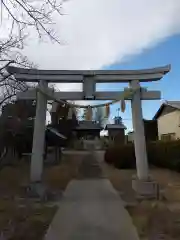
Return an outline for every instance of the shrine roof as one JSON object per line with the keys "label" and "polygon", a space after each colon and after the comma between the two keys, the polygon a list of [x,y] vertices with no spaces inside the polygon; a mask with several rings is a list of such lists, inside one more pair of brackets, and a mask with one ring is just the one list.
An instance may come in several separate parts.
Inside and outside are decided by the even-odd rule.
{"label": "shrine roof", "polygon": [[109,130],[113,129],[117,130],[115,129],[126,129],[126,126],[122,123],[118,124],[108,124],[105,126],[105,130]]}
{"label": "shrine roof", "polygon": [[46,129],[46,130],[50,130],[49,131],[62,139],[67,139],[67,137],[60,133],[59,132],[57,129],[47,126]]}
{"label": "shrine roof", "polygon": [[103,129],[100,125],[101,124],[96,123],[92,121],[79,121],[79,124],[76,128],[76,130],[99,130],[99,131]]}
{"label": "shrine roof", "polygon": [[134,80],[138,80],[143,82],[150,81],[156,81],[161,79],[165,74],[169,72],[171,67],[170,65],[165,65],[167,66],[153,68],[149,69],[133,70],[46,70],[32,69],[20,68],[12,66],[8,66],[6,69],[10,74],[14,75],[15,78],[20,81],[33,82],[37,82],[41,80],[45,80],[51,82],[81,82],[88,77],[93,78],[97,82],[128,82]]}

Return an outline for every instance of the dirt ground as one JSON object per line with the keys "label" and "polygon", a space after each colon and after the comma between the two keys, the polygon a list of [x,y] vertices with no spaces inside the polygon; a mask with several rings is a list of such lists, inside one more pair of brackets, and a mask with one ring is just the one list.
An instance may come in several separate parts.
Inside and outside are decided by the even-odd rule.
{"label": "dirt ground", "polygon": [[170,240],[176,240],[180,239],[180,174],[175,172],[163,169],[151,169],[150,173],[153,177],[160,184],[160,188],[164,191],[163,192],[161,200],[147,201],[137,201],[136,196],[131,186],[131,181],[132,177],[136,172],[133,170],[119,170],[112,167],[108,165],[104,164],[103,168],[106,175],[111,181],[113,185],[120,193],[123,200],[130,203],[127,209],[132,217],[133,222],[137,229],[141,240],[157,240],[161,239]]}
{"label": "dirt ground", "polygon": [[[24,197],[23,187],[29,183],[29,173],[30,169],[29,164],[22,162],[17,165],[3,168],[0,172],[0,239],[7,240],[39,240],[43,239],[43,237],[57,209],[56,205],[45,202],[41,202],[33,201]],[[74,156],[65,156],[62,160],[60,164],[56,166],[45,167],[44,170],[43,182],[52,190],[64,190],[71,179],[76,178],[78,171],[78,166],[81,161],[81,157]]]}
{"label": "dirt ground", "polygon": [[[128,210],[138,231],[141,240],[157,240],[161,239],[170,240],[176,240],[180,239],[180,174],[170,171],[162,169],[151,169],[152,176],[159,182],[161,187],[164,191],[162,200],[154,201],[145,201],[137,202],[136,198],[131,186],[131,178],[136,172],[133,170],[118,170],[103,163],[103,170],[105,174],[111,181],[114,187],[120,192],[121,196],[124,200],[135,204],[127,207]],[[28,201],[22,194],[22,185],[27,185],[29,181],[29,168],[28,164],[21,163],[13,167],[6,167],[0,171],[0,239],[7,240],[41,240],[43,237],[57,209],[56,205],[47,203]],[[51,167],[46,167],[44,170],[43,182],[49,187],[54,190],[64,190],[71,179],[78,177],[78,167],[83,157],[72,155],[63,158],[60,165]]]}

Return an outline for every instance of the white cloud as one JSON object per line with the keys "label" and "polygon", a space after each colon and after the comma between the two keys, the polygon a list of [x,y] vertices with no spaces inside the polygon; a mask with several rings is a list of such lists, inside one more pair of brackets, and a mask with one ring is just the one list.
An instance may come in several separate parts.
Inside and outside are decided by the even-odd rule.
{"label": "white cloud", "polygon": [[98,69],[122,60],[127,56],[139,53],[144,49],[152,46],[165,38],[177,33],[180,31],[180,0],[152,0],[150,1],[144,0],[70,0],[64,4],[64,16],[59,18],[56,28],[61,38],[62,45],[46,43],[39,43],[35,41],[33,35],[25,51],[28,56],[42,68],[55,69]]}
{"label": "white cloud", "polygon": [[[60,17],[55,16],[57,31],[63,44],[59,45],[48,42],[40,43],[36,40],[34,32],[32,32],[24,52],[35,63],[41,68],[48,69],[99,69],[105,66],[121,61],[128,56],[140,53],[145,49],[153,46],[164,39],[180,32],[180,0],[69,0],[64,5],[64,16]],[[72,85],[63,84],[58,86],[59,90],[71,90],[76,89],[80,90],[80,86],[76,84]]]}
{"label": "white cloud", "polygon": [[[180,0],[118,0],[69,0],[63,5],[64,16],[60,17],[55,16],[56,23],[56,28],[61,40],[62,45],[55,44],[49,42],[39,43],[36,39],[33,33],[32,33],[25,51],[26,55],[41,68],[48,69],[99,69],[114,63],[123,61],[128,56],[140,53],[145,49],[153,46],[166,38],[171,36],[180,32]],[[80,85],[75,84],[71,85],[63,84],[58,84],[58,89],[62,91],[81,90]],[[84,104],[83,100],[80,104]]]}

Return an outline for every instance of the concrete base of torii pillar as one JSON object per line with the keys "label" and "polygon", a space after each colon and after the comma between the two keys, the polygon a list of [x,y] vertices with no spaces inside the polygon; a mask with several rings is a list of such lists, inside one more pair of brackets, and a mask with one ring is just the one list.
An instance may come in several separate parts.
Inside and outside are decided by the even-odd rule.
{"label": "concrete base of torii pillar", "polygon": [[155,198],[158,196],[159,192],[158,184],[149,176],[148,169],[148,165],[147,154],[144,127],[142,110],[141,101],[141,97],[140,86],[139,81],[135,80],[130,82],[130,86],[132,89],[136,89],[136,93],[134,95],[131,103],[132,109],[132,114],[134,133],[134,138],[135,152],[136,160],[137,176],[133,176],[132,183],[132,188],[134,189],[138,196],[148,198]]}
{"label": "concrete base of torii pillar", "polygon": [[149,178],[146,180],[141,180],[136,176],[132,176],[132,187],[136,194],[137,199],[158,199],[159,197],[159,186],[157,182],[153,180],[153,179],[150,175]]}

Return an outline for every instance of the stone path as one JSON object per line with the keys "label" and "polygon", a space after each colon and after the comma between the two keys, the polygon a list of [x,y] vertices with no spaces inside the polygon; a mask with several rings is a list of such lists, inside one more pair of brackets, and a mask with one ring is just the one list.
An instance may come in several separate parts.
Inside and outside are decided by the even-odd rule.
{"label": "stone path", "polygon": [[68,186],[60,203],[59,208],[51,224],[45,237],[45,240],[96,240],[139,240],[136,230],[133,225],[130,216],[123,206],[123,203],[119,195],[115,190],[108,179],[103,179],[101,169],[97,162],[89,154],[84,160],[79,169],[81,180],[72,180]]}
{"label": "stone path", "polygon": [[82,162],[82,163],[79,168],[79,178],[82,179],[95,178],[93,179],[102,178],[103,176],[103,175],[101,167],[99,162],[97,161],[96,160],[93,154],[94,153],[89,153],[89,154],[85,156]]}

